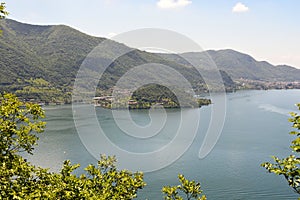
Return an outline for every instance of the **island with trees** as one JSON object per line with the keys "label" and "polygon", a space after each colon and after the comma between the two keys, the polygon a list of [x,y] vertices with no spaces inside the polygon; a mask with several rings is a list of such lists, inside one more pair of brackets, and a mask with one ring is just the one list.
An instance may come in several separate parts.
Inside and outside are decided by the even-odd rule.
{"label": "island with trees", "polygon": [[210,99],[205,98],[201,98],[179,89],[175,89],[175,92],[172,91],[167,87],[155,84],[149,84],[135,90],[131,95],[129,91],[125,89],[122,90],[118,89],[118,93],[121,93],[121,95],[116,94],[114,95],[103,94],[102,96],[94,97],[93,99],[95,107],[96,106],[109,109],[139,109],[160,108],[162,107],[167,109],[172,108],[197,108],[208,105],[212,103]]}

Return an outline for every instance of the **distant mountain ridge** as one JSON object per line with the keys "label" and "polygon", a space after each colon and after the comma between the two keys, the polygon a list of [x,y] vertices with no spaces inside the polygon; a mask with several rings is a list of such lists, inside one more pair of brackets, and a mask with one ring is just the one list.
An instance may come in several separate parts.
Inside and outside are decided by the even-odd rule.
{"label": "distant mountain ridge", "polygon": [[185,65],[189,65],[183,58],[188,58],[188,60],[194,61],[199,64],[200,68],[207,69],[212,68],[211,63],[207,61],[206,55],[208,54],[214,62],[217,67],[221,70],[225,71],[233,80],[242,79],[240,78],[252,80],[269,81],[275,82],[276,81],[300,81],[300,69],[285,65],[281,65],[275,66],[265,61],[258,61],[249,55],[234,50],[228,49],[224,50],[208,50],[204,52],[190,52],[184,53],[180,55],[168,54],[161,54],[159,55],[165,58]]}
{"label": "distant mountain ridge", "polygon": [[[82,62],[91,50],[92,50],[100,43],[106,39],[87,35],[65,25],[51,25],[41,26],[21,23],[10,19],[5,20],[0,20],[0,27],[3,31],[0,41],[0,51],[1,55],[0,66],[0,92],[7,91],[16,92],[25,98],[35,98],[50,101],[58,101],[69,102],[72,88],[78,70]],[[102,91],[107,90],[112,87],[117,80],[127,71],[133,67],[139,65],[146,63],[160,63],[171,67],[179,71],[186,79],[190,81],[195,90],[204,91],[204,82],[201,76],[203,74],[211,79],[215,78],[210,65],[206,58],[205,54],[209,54],[220,70],[224,82],[227,89],[233,89],[237,86],[234,81],[242,78],[251,80],[272,81],[300,81],[300,70],[289,66],[274,66],[266,62],[259,62],[250,56],[231,50],[224,50],[216,51],[210,50],[205,52],[187,53],[181,54],[199,64],[201,74],[186,61],[181,58],[180,55],[164,54],[156,54],[133,49],[131,52],[119,58],[112,64],[103,77],[99,86]],[[120,48],[130,48],[116,42],[115,45]]]}
{"label": "distant mountain ridge", "polygon": [[264,81],[300,81],[300,70],[290,66],[285,65],[281,65],[275,66],[265,61],[257,61],[252,57],[246,54],[241,53],[233,50],[218,50],[220,51],[209,50],[208,53],[212,58],[220,69],[226,71],[234,79],[242,78],[247,79],[259,80]]}

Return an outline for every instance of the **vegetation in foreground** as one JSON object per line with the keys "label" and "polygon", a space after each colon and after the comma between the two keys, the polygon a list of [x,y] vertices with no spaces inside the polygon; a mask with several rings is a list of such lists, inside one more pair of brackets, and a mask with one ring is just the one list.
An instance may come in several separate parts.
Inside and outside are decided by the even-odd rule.
{"label": "vegetation in foreground", "polygon": [[[300,151],[300,115],[296,113],[291,113],[291,117],[293,117],[288,120],[293,124],[292,127],[297,130],[295,130],[290,132],[291,135],[296,135],[297,137],[291,143],[290,149],[295,153],[285,158],[281,159],[275,156],[273,156],[275,163],[272,163],[266,162],[260,165],[264,167],[268,170],[268,172],[284,176],[290,187],[292,187],[295,192],[299,194],[300,194],[300,159],[299,155]],[[300,103],[296,105],[300,111]],[[300,196],[298,199],[300,200]]]}
{"label": "vegetation in foreground", "polygon": [[[46,124],[40,120],[45,117],[44,111],[39,105],[30,103],[22,103],[14,94],[4,94],[0,96],[0,199],[51,199],[55,200],[60,199],[68,200],[79,199],[115,200],[124,199],[133,199],[137,197],[137,192],[147,185],[144,181],[142,172],[133,172],[126,170],[118,170],[116,167],[116,157],[101,155],[100,159],[96,165],[88,165],[85,169],[86,173],[78,176],[71,173],[81,165],[72,165],[69,160],[65,161],[60,172],[55,173],[43,168],[34,166],[20,155],[22,151],[31,155],[38,140],[38,134],[43,132]],[[187,199],[191,199],[206,200],[205,195],[201,196],[202,192],[199,183],[185,179],[183,175],[179,175],[180,185],[163,187],[162,192],[165,194],[164,199],[170,200],[175,199],[184,199],[183,196]]]}
{"label": "vegetation in foreground", "polygon": [[1,2],[3,3],[0,3],[0,19],[4,19],[8,14],[8,11],[7,13],[5,3]]}
{"label": "vegetation in foreground", "polygon": [[[143,172],[137,172],[134,173],[127,170],[118,170],[115,165],[116,157],[107,157],[102,154],[97,165],[90,165],[85,168],[86,173],[78,176],[71,173],[81,165],[72,165],[69,160],[65,161],[61,170],[59,173],[50,172],[49,170],[34,166],[21,156],[20,152],[32,153],[38,139],[37,134],[43,132],[46,124],[40,120],[45,116],[44,112],[39,105],[30,103],[22,103],[14,94],[3,94],[0,98],[0,195],[1,199],[104,199],[135,199],[138,191],[147,185],[143,180]],[[269,172],[284,176],[290,186],[300,195],[300,158],[295,155],[291,155],[286,158],[280,159],[274,156],[275,164],[267,162],[262,164]],[[176,199],[195,199],[202,200],[206,199],[206,195],[201,196],[202,192],[200,184],[186,179],[183,175],[179,175],[178,177],[181,184],[176,186],[164,186],[162,190],[165,199],[169,200]],[[296,153],[300,153],[300,115],[295,113],[291,113],[292,117],[289,121],[293,123],[293,127],[297,130],[289,133],[298,137],[292,141],[291,149]],[[299,111],[300,109],[300,104],[297,104]]]}
{"label": "vegetation in foreground", "polygon": [[[0,193],[1,199],[134,199],[137,195],[137,191],[143,188],[146,184],[143,180],[143,173],[139,172],[133,173],[127,170],[118,171],[115,166],[116,158],[101,155],[97,166],[91,165],[85,168],[87,175],[83,174],[78,177],[71,173],[81,165],[71,165],[69,160],[65,161],[60,173],[53,173],[45,169],[31,165],[26,159],[19,155],[20,152],[26,152],[31,154],[38,139],[36,133],[40,133],[44,131],[45,123],[38,120],[44,117],[44,112],[39,105],[35,104],[21,102],[14,94],[1,94],[0,101]],[[296,193],[300,194],[300,158],[295,155],[291,155],[286,158],[280,159],[274,155],[273,157],[275,164],[267,162],[260,165],[264,167],[271,173],[284,176],[288,183]],[[179,174],[178,177],[181,185],[175,186],[164,186],[161,191],[165,194],[164,199],[169,200],[184,199],[181,195],[185,196],[188,200],[192,199],[205,200],[206,196],[202,194],[200,183],[187,180],[183,175]],[[296,130],[289,133],[297,136],[290,147],[295,153],[300,153],[300,115],[295,113],[291,113],[292,118],[288,119]],[[9,14],[5,9],[5,3],[0,3],[0,19],[4,18]],[[31,77],[30,80],[42,85],[49,89],[49,83],[42,78],[35,82]],[[30,88],[24,87],[26,93],[31,94]],[[300,109],[300,104],[297,104],[299,111]],[[294,85],[286,85],[290,87]]]}

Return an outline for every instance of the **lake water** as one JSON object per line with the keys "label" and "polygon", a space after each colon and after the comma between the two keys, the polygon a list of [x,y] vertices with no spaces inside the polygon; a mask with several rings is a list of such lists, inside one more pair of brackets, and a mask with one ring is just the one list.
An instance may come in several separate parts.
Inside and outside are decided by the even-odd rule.
{"label": "lake water", "polygon": [[[138,195],[138,199],[163,199],[160,190],[163,185],[177,185],[177,174],[182,173],[188,178],[201,182],[202,188],[208,199],[216,200],[221,199],[294,199],[298,197],[287,184],[283,177],[267,173],[265,169],[259,166],[262,162],[271,161],[270,155],[282,157],[290,154],[289,144],[293,137],[288,134],[291,129],[291,124],[287,121],[290,111],[297,111],[295,103],[300,102],[300,90],[272,90],[268,91],[242,91],[235,93],[227,94],[227,109],[225,123],[220,137],[212,151],[203,159],[198,158],[199,149],[203,141],[210,118],[211,106],[200,108],[201,121],[195,138],[189,149],[174,163],[158,171],[145,173],[145,180],[148,184]],[[80,163],[84,167],[91,163],[96,163],[96,159],[90,155],[78,136],[74,123],[71,106],[56,106],[54,107],[45,107],[46,113],[47,129],[40,137],[39,144],[30,160],[35,164],[50,168],[55,171],[59,170],[64,160],[69,159],[74,163]],[[167,110],[167,117],[168,121],[162,133],[148,139],[137,142],[120,130],[116,125],[110,111],[96,107],[97,116],[103,130],[108,133],[107,137],[117,145],[130,151],[146,152],[154,150],[166,144],[174,137],[174,133],[178,127],[176,120],[180,119],[180,110]],[[144,110],[131,111],[131,116],[137,124],[146,125],[150,122],[148,111]],[[199,112],[198,108],[185,111],[183,117],[193,116],[193,112]],[[160,162],[154,158],[152,162]],[[77,173],[83,172],[81,167]],[[157,110],[152,112],[161,112]],[[87,115],[87,124],[89,120]]]}

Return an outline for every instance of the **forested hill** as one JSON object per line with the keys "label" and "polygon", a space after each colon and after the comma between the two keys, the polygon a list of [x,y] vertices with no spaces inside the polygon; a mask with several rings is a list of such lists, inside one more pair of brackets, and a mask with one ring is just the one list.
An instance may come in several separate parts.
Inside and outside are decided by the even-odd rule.
{"label": "forested hill", "polygon": [[[53,25],[45,26],[25,24],[9,19],[5,20],[0,20],[0,28],[3,32],[0,38],[0,52],[1,56],[0,65],[0,92],[7,91],[14,92],[18,95],[27,99],[31,98],[48,102],[69,102],[71,98],[72,87],[78,70],[82,62],[91,50],[106,38],[93,37],[80,32],[70,27],[62,25]],[[119,58],[112,64],[103,77],[99,86],[100,91],[105,91],[110,89],[123,74],[133,67],[147,63],[157,63],[164,64],[173,68],[183,75],[192,85],[195,90],[199,92],[206,90],[204,82],[200,74],[188,64],[178,59],[174,59],[176,56],[168,54],[155,54],[138,50],[134,50],[129,53]],[[249,61],[249,59],[235,56],[237,54],[224,53],[232,50],[223,51],[208,51],[209,55],[214,59],[221,70],[221,74],[227,89],[234,89],[236,86],[231,77],[234,79],[241,77],[252,79],[262,78],[266,77],[266,80],[295,80],[300,76],[299,71],[291,67],[275,67],[268,64],[268,70],[263,70],[259,71],[260,77],[256,76],[258,71],[250,71],[254,64],[256,68],[263,69],[267,68],[263,64],[257,65],[256,61]],[[210,70],[210,66],[205,63],[199,62],[203,74],[207,77],[213,80],[215,77],[214,72]],[[193,59],[198,59],[201,53],[186,53]],[[115,43],[116,46],[122,48],[129,48],[121,44]]]}
{"label": "forested hill", "polygon": [[[49,102],[54,101],[65,102],[69,101],[72,88],[77,72],[82,62],[91,50],[104,40],[104,38],[93,37],[82,33],[69,27],[62,25],[44,26],[25,24],[10,19],[0,20],[0,27],[3,31],[3,35],[0,39],[0,51],[1,55],[0,68],[0,90],[5,91],[16,92],[20,97],[37,99]],[[100,82],[99,88],[103,91],[110,89],[120,77],[120,76],[133,67],[146,63],[159,63],[168,65],[179,71],[190,81],[195,88],[199,86],[202,91],[204,83],[201,77],[197,71],[189,66],[182,65],[178,63],[164,59],[158,55],[138,50],[134,50],[129,53],[119,58],[112,64],[105,74]],[[228,87],[234,86],[233,82],[225,72],[221,72]],[[128,48],[121,44],[115,42],[115,47]],[[207,72],[208,75],[215,76],[211,73]]]}
{"label": "forested hill", "polygon": [[159,54],[166,59],[172,60],[184,64],[185,62],[182,57],[187,58],[192,61],[198,62],[200,67],[204,69],[208,69],[212,67],[211,65],[212,63],[207,61],[207,54],[209,55],[219,69],[224,71],[234,80],[242,79],[255,80],[276,82],[277,81],[300,81],[300,69],[285,65],[281,65],[275,66],[265,61],[258,61],[249,55],[233,50],[229,49],[214,51],[216,50],[210,50],[203,52],[192,52],[184,53],[180,55],[164,54]]}
{"label": "forested hill", "polygon": [[[0,21],[0,27],[3,31],[0,41],[0,52],[1,56],[0,65],[1,72],[0,77],[1,90],[4,90],[3,86],[10,91],[23,90],[27,86],[30,93],[40,93],[29,87],[36,84],[36,87],[48,87],[46,92],[53,93],[53,96],[64,96],[62,90],[70,91],[71,84],[81,63],[89,52],[103,40],[102,38],[93,37],[89,36],[67,26],[62,25],[54,26],[39,26],[20,23],[12,20],[7,19]],[[39,79],[33,83],[31,79]],[[42,92],[41,94],[45,99],[45,96]]]}
{"label": "forested hill", "polygon": [[279,65],[275,66],[265,61],[258,61],[249,55],[232,50],[221,50],[217,51],[209,50],[208,53],[216,63],[220,69],[224,70],[234,79],[242,78],[247,79],[267,81],[300,81],[300,70],[290,66],[284,65]]}

